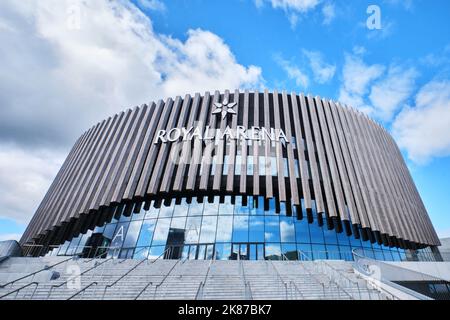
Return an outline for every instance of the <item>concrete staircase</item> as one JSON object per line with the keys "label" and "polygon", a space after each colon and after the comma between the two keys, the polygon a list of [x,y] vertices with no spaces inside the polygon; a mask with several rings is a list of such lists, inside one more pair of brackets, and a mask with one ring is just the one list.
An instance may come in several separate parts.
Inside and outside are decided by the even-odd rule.
{"label": "concrete staircase", "polygon": [[281,300],[298,299],[382,299],[383,297],[378,291],[368,288],[366,281],[357,277],[350,262],[340,261],[326,261],[327,267],[319,267],[321,262],[313,261],[217,261],[183,260],[83,259],[69,259],[65,257],[44,257],[40,258],[10,258],[0,264],[0,299],[35,299],[39,300],[54,299],[60,300],[69,299],[106,299],[110,300],[127,299],[180,299],[184,300],[199,299],[277,299]]}

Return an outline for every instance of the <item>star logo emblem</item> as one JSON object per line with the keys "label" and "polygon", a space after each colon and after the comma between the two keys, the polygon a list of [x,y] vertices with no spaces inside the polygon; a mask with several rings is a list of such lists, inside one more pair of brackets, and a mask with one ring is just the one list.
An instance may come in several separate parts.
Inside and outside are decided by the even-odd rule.
{"label": "star logo emblem", "polygon": [[228,114],[236,114],[236,112],[233,108],[238,104],[235,102],[229,102],[226,98],[222,103],[216,102],[215,101],[214,105],[216,109],[212,111],[212,114],[221,114],[223,120],[224,119],[226,118]]}

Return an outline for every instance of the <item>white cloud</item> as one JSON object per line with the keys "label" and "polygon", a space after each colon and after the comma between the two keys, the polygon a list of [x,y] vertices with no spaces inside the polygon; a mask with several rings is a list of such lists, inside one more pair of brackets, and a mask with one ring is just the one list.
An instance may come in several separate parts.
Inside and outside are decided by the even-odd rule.
{"label": "white cloud", "polygon": [[342,103],[349,105],[362,111],[370,115],[373,113],[373,108],[364,101],[364,96],[367,94],[370,83],[381,76],[384,71],[384,66],[378,64],[368,65],[358,56],[346,54],[342,75],[342,85],[340,89],[338,100]]}
{"label": "white cloud", "polygon": [[288,78],[294,80],[297,86],[302,87],[300,88],[306,89],[309,85],[309,77],[297,66],[293,64],[289,61],[284,59],[280,56],[275,56],[275,60],[287,74]]}
{"label": "white cloud", "polygon": [[322,84],[327,82],[331,80],[334,75],[336,70],[336,66],[324,62],[322,54],[320,52],[314,51],[303,50],[303,52],[308,59],[310,64],[311,69],[313,73],[315,81]]}
{"label": "white cloud", "polygon": [[392,127],[393,134],[399,146],[406,150],[410,159],[419,164],[429,162],[433,157],[446,156],[450,155],[450,81],[442,81],[434,80],[423,86],[419,91],[415,99],[415,106],[403,109],[398,115],[394,121]]}
{"label": "white cloud", "polygon": [[270,2],[272,8],[276,9],[280,9],[284,11],[289,21],[292,28],[294,29],[298,22],[300,14],[304,14],[316,8],[320,1],[321,0],[254,0],[255,5],[257,8],[261,8],[265,2]]}
{"label": "white cloud", "polygon": [[322,12],[324,17],[323,24],[328,25],[333,21],[336,15],[334,3],[326,3],[322,8]]}
{"label": "white cloud", "polygon": [[162,1],[158,0],[138,0],[138,5],[146,9],[160,11],[164,11],[166,10],[166,6],[165,5]]}
{"label": "white cloud", "polygon": [[263,80],[260,67],[244,66],[238,63],[230,49],[221,38],[210,32],[201,29],[189,30],[185,41],[155,33],[150,19],[131,3],[123,0],[71,1],[50,0],[38,2],[3,0],[0,4],[0,101],[1,106],[0,127],[0,205],[2,209],[0,215],[24,221],[32,215],[47,189],[68,149],[79,135],[95,123],[123,109],[165,97],[208,90],[260,87]]}
{"label": "white cloud", "polygon": [[280,8],[286,11],[291,10],[299,12],[305,12],[311,9],[314,9],[320,2],[320,0],[270,0],[271,3],[273,8]]}
{"label": "white cloud", "polygon": [[352,93],[356,94],[361,95],[365,93],[370,82],[376,79],[381,76],[384,70],[384,66],[377,64],[371,65],[367,65],[361,58],[356,56],[346,55],[345,62],[343,70],[343,85],[345,90]]}
{"label": "white cloud", "polygon": [[395,113],[410,96],[414,88],[415,80],[418,74],[416,70],[413,68],[404,69],[398,66],[393,66],[389,68],[387,76],[383,79],[377,82],[372,86],[369,98],[375,110],[375,115],[380,119],[384,121],[390,121]]}
{"label": "white cloud", "polygon": [[412,95],[418,73],[415,68],[393,64],[388,68],[379,64],[368,65],[363,61],[361,55],[366,51],[356,47],[354,50],[362,53],[359,55],[347,55],[343,70],[343,83],[340,89],[339,97],[339,101],[357,108],[363,112],[386,123],[391,121],[395,115],[404,105]]}
{"label": "white cloud", "polygon": [[13,233],[9,233],[5,234],[0,234],[0,241],[14,240],[19,241],[22,235],[23,234]]}
{"label": "white cloud", "polygon": [[24,150],[13,145],[6,145],[2,144],[0,150],[0,202],[2,209],[0,212],[0,218],[7,218],[12,219],[20,223],[26,223],[37,206],[39,200],[43,198],[52,180],[56,174],[63,161],[63,156],[61,151],[54,151],[42,149],[38,150]]}

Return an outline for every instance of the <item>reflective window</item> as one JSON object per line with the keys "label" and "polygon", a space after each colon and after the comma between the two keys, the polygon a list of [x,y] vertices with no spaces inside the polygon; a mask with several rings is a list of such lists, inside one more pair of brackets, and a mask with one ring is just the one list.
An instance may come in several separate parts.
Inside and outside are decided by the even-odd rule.
{"label": "reflective window", "polygon": [[151,244],[152,239],[154,230],[156,223],[157,219],[152,219],[148,220],[144,220],[142,225],[140,234],[138,239],[137,246],[150,246]]}
{"label": "reflective window", "polygon": [[216,230],[217,224],[217,216],[205,216],[203,219],[201,227],[200,239],[200,243],[214,243],[215,241]]}
{"label": "reflective window", "polygon": [[195,197],[191,199],[193,200],[192,201],[189,207],[189,211],[188,215],[191,216],[201,216],[203,213],[203,203],[199,203],[196,197]]}
{"label": "reflective window", "polygon": [[169,232],[170,224],[171,221],[169,217],[164,219],[158,219],[155,229],[152,244],[152,246],[157,246],[161,245],[165,246],[167,241],[167,237]]}
{"label": "reflective window", "polygon": [[265,259],[268,260],[280,260],[281,258],[281,251],[280,244],[278,243],[266,243],[265,246]]}
{"label": "reflective window", "polygon": [[249,219],[249,241],[252,242],[264,242],[265,237],[264,232],[264,217],[262,216],[250,216]]}
{"label": "reflective window", "polygon": [[200,216],[196,216],[198,217],[190,217],[187,219],[186,226],[186,243],[193,244],[194,244],[198,243],[200,232],[201,225],[201,221],[202,217]]}
{"label": "reflective window", "polygon": [[220,203],[219,206],[219,215],[232,215],[234,210],[233,206],[231,202],[231,197],[229,196],[225,196],[224,203]]}
{"label": "reflective window", "polygon": [[132,221],[129,225],[128,231],[124,242],[123,245],[124,248],[130,248],[135,247],[137,239],[138,239],[140,228],[141,230],[142,221]]}
{"label": "reflective window", "polygon": [[292,217],[281,216],[280,219],[280,226],[281,242],[290,242],[295,243],[296,239],[294,224]]}
{"label": "reflective window", "polygon": [[279,217],[277,216],[265,216],[265,241],[268,242],[280,242],[280,226]]}
{"label": "reflective window", "polygon": [[248,221],[249,217],[247,216],[236,216],[238,215],[234,216],[233,227],[233,242],[248,242]]}
{"label": "reflective window", "polygon": [[231,242],[232,238],[233,220],[233,216],[220,216],[218,217],[217,230],[217,234],[216,241],[219,242]]}

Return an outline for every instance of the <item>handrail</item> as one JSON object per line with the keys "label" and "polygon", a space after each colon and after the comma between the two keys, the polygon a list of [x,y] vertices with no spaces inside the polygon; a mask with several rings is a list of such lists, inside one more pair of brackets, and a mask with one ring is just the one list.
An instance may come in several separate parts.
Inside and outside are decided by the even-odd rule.
{"label": "handrail", "polygon": [[[319,284],[323,287],[322,288],[323,295],[325,298],[325,285],[321,280],[316,277],[316,275],[311,272],[304,264],[300,264],[305,271]],[[314,261],[301,250],[296,251],[303,257],[307,259],[305,260],[308,261],[312,262]],[[330,288],[330,284],[329,282],[329,286]]]}
{"label": "handrail", "polygon": [[73,259],[73,257],[71,257],[69,258],[64,260],[50,266],[46,266],[43,268],[37,271],[31,273],[27,275],[17,279],[11,281],[5,284],[1,285],[0,284],[0,288],[4,288],[9,285],[10,285],[18,281],[28,278],[28,277],[33,276],[41,272],[50,270],[51,269],[55,267],[68,261]]}
{"label": "handrail", "polygon": [[31,297],[33,297],[36,290],[39,284],[38,282],[32,282],[23,286],[5,294],[1,296],[0,295],[0,299],[2,299],[7,296],[13,293],[17,292],[16,297],[17,299],[17,295],[19,291],[32,285],[35,285],[35,288]]}
{"label": "handrail", "polygon": [[[335,284],[338,290],[338,294],[340,297],[340,292],[339,290],[343,291],[350,299],[354,299],[354,298],[344,287],[340,282],[340,281],[343,276],[340,272],[333,269],[331,269],[331,274],[323,269],[324,266],[329,267],[324,261],[314,261],[314,263],[318,263],[322,268],[322,273],[326,274],[331,282]],[[360,292],[359,285],[357,285],[360,298],[361,298],[361,294]],[[347,277],[346,280],[348,280]]]}
{"label": "handrail", "polygon": [[[76,277],[80,277],[88,272],[95,269],[100,266],[113,259],[114,259],[114,256],[108,258],[101,262],[97,264],[97,263],[92,267],[86,270],[81,273]],[[68,283],[70,281],[68,280],[65,281],[59,284],[51,286],[48,294],[47,299],[49,299],[54,288],[58,288]]]}
{"label": "handrail", "polygon": [[215,259],[215,255],[213,255],[213,259],[211,259],[206,273],[203,281],[201,281],[199,286],[197,290],[195,300],[198,300],[203,297],[203,290],[207,280],[211,267],[212,263]]}
{"label": "handrail", "polygon": [[278,279],[279,279],[280,283],[284,286],[285,290],[285,299],[287,300],[288,295],[287,294],[287,285],[286,283],[281,276],[281,275],[278,270],[273,263],[272,260],[269,260],[270,264],[275,271],[276,274]]}
{"label": "handrail", "polygon": [[[147,290],[149,286],[153,284],[152,280],[151,282],[150,280],[146,285],[138,294],[134,299],[135,300],[136,300]],[[154,260],[153,259],[152,264],[156,262],[158,260],[163,256],[164,256],[166,252],[171,251],[172,247],[169,247]],[[179,259],[165,276],[161,282],[157,285],[157,287],[162,284],[167,277],[180,260]],[[155,296],[157,288],[155,288],[154,296]]]}
{"label": "handrail", "polygon": [[[291,279],[290,284],[291,289],[293,285],[295,290],[295,291],[299,293],[301,297],[302,300],[306,299],[305,298],[303,294],[299,288],[297,286],[294,281],[293,282]],[[291,299],[292,297],[292,289],[291,291]]]}
{"label": "handrail", "polygon": [[249,281],[246,280],[245,271],[243,265],[243,263],[241,259],[239,259],[240,269],[240,270],[242,274],[244,285],[244,293],[246,300],[253,300],[252,294]]}
{"label": "handrail", "polygon": [[[432,281],[446,281],[441,279],[419,272],[407,269],[394,265],[388,264],[384,262],[370,258],[358,253],[358,249],[353,249],[352,252],[355,258],[354,268],[362,274],[370,277],[371,276],[365,268],[368,266],[361,265],[360,260],[364,259],[370,261],[372,264],[382,266],[399,270],[404,273],[404,272],[408,272],[418,274],[422,276],[428,277],[432,279]],[[421,300],[431,300],[432,298],[419,293],[406,287],[400,285],[394,282],[387,279],[380,274],[379,281],[387,285]],[[398,299],[398,297],[381,287],[378,287],[378,289],[388,295],[393,299]]]}
{"label": "handrail", "polygon": [[85,290],[86,290],[90,287],[94,285],[96,286],[98,284],[95,280],[94,282],[92,282],[79,291],[74,294],[68,298],[66,299],[69,300],[70,300],[79,294],[83,292],[84,294]]}
{"label": "handrail", "polygon": [[[102,301],[103,300],[107,290],[116,284],[121,280],[124,278],[134,270],[136,269],[142,264],[149,259],[145,258],[138,263],[117,279],[111,283],[105,286],[102,297]],[[145,247],[137,251],[136,252],[136,253],[141,251],[144,249],[148,249]]]}

